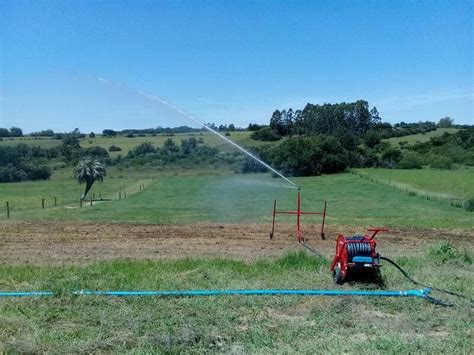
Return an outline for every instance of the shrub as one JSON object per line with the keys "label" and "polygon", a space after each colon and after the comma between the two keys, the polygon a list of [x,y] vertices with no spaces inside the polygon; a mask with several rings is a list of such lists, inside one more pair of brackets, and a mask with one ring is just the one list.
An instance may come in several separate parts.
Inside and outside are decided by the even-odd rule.
{"label": "shrub", "polygon": [[391,147],[389,147],[383,151],[382,156],[382,160],[386,167],[391,168],[395,167],[396,165],[399,161],[402,155],[402,153],[399,149]]}
{"label": "shrub", "polygon": [[113,145],[109,147],[108,150],[110,152],[114,152],[121,151],[123,150],[119,147],[115,145]]}
{"label": "shrub", "polygon": [[84,155],[90,156],[98,158],[108,158],[109,156],[107,150],[99,146],[92,146],[94,147],[87,148],[83,154]]}
{"label": "shrub", "polygon": [[364,139],[365,145],[369,148],[373,148],[377,146],[380,142],[381,141],[381,137],[379,133],[375,131],[369,131],[366,135]]}
{"label": "shrub", "polygon": [[470,212],[474,211],[474,198],[470,198],[463,201],[463,207],[466,211],[470,211]]}
{"label": "shrub", "polygon": [[453,160],[445,156],[435,155],[434,156],[430,156],[428,159],[428,163],[431,168],[440,169],[452,169]]}
{"label": "shrub", "polygon": [[275,130],[270,127],[265,127],[253,132],[250,137],[255,140],[268,141],[276,141],[280,139],[281,139],[281,137]]}
{"label": "shrub", "polygon": [[420,169],[422,168],[423,162],[421,155],[415,152],[407,152],[402,158],[399,163],[397,167],[404,169]]}

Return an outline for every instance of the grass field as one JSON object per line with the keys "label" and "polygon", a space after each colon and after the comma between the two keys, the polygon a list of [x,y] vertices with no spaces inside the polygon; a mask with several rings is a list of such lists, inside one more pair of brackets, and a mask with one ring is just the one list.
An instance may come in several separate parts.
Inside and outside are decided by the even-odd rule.
{"label": "grass field", "polygon": [[[162,146],[165,141],[170,138],[177,144],[180,144],[182,139],[188,139],[191,137],[198,139],[202,137],[205,143],[210,146],[218,148],[224,151],[234,148],[232,148],[220,138],[209,132],[195,132],[193,133],[178,133],[171,136],[160,134],[153,136],[149,135],[144,137],[137,136],[133,138],[128,138],[124,136],[110,137],[105,137],[98,135],[94,138],[86,138],[80,139],[80,145],[85,148],[96,146],[100,146],[107,150],[113,145],[120,147],[123,151],[115,152],[108,152],[113,157],[120,155],[126,155],[129,150],[138,145],[144,142],[151,142],[157,146]],[[18,138],[5,138],[0,141],[0,146],[7,146],[22,143],[31,146],[39,146],[43,148],[50,148],[62,144],[62,140],[40,137],[20,137]],[[251,131],[236,131],[230,133],[229,138],[241,145],[248,148],[274,143],[268,142],[257,141],[250,138]]]}
{"label": "grass field", "polygon": [[433,131],[426,133],[421,133],[407,136],[399,137],[395,137],[384,140],[393,145],[398,147],[400,142],[407,142],[408,145],[413,145],[417,143],[421,143],[429,141],[431,137],[436,137],[440,136],[446,132],[451,134],[455,133],[460,129],[452,128],[439,128]]}
{"label": "grass field", "polygon": [[[2,199],[8,197],[14,212],[10,218],[17,219],[88,220],[97,221],[181,224],[200,222],[230,222],[245,221],[269,223],[273,199],[278,199],[278,205],[282,208],[295,208],[296,190],[288,188],[282,180],[272,178],[266,175],[181,176],[162,176],[149,181],[144,191],[139,190],[139,181],[123,178],[113,178],[95,186],[96,191],[101,188],[103,196],[116,199],[98,204],[91,207],[79,209],[63,206],[42,210],[38,208],[43,196],[64,193],[71,197],[71,205],[80,194],[81,188],[71,178],[32,183],[4,184]],[[294,179],[303,186],[303,209],[321,210],[324,198],[328,201],[328,223],[363,226],[381,225],[417,228],[474,228],[474,220],[472,213],[451,206],[443,201],[414,196],[384,184],[378,184],[351,174],[340,174]],[[124,183],[128,194],[127,199],[118,200],[119,189]],[[6,219],[4,212],[0,218]]]}
{"label": "grass field", "polygon": [[[472,322],[470,305],[459,300],[457,308],[441,308],[420,299],[402,299],[303,297],[246,297],[240,296],[208,298],[118,298],[71,296],[64,295],[57,298],[45,299],[0,299],[0,351],[12,352],[172,352],[292,353],[296,352],[323,353],[378,353],[383,352],[472,353]],[[273,261],[263,260],[248,264],[237,261],[218,259],[188,259],[177,261],[118,261],[97,263],[84,267],[0,267],[0,288],[5,289],[53,290],[60,293],[79,289],[163,289],[286,288],[334,288],[327,269],[328,261],[300,252],[290,254]],[[472,265],[462,253],[454,255],[442,253],[436,248],[428,250],[425,256],[400,258],[399,262],[417,277],[464,292],[472,292]],[[412,288],[395,269],[387,268],[384,272],[387,289]],[[376,285],[364,284],[356,288],[376,288]],[[342,288],[351,289],[356,285],[346,285]]]}
{"label": "grass field", "polygon": [[419,195],[439,198],[444,199],[465,199],[474,198],[474,169],[446,170],[424,169],[418,170],[396,169],[357,169],[356,171],[364,177],[389,185],[402,190],[406,190],[414,192]]}
{"label": "grass field", "polygon": [[[95,184],[93,192],[111,200],[79,208],[77,199],[84,187],[75,182],[69,170],[57,170],[50,181],[2,184],[0,204],[7,198],[12,206],[11,221],[0,211],[0,245],[6,253],[0,264],[0,291],[53,290],[61,296],[50,298],[0,299],[0,352],[51,352],[268,353],[382,353],[473,353],[472,304],[436,292],[432,296],[457,303],[455,308],[443,308],[419,299],[348,298],[271,296],[266,297],[166,298],[120,298],[68,296],[70,290],[154,290],[278,288],[331,289],[416,289],[394,268],[383,265],[384,284],[353,282],[334,287],[328,268],[337,230],[363,231],[366,227],[383,225],[396,230],[379,240],[380,251],[399,262],[415,279],[472,296],[474,292],[471,237],[474,226],[473,213],[449,205],[445,200],[408,193],[392,184],[410,184],[424,191],[459,196],[460,191],[471,191],[470,171],[439,172],[426,170],[409,171],[361,170],[366,179],[351,173],[294,179],[302,188],[302,209],[320,210],[322,199],[328,199],[328,239],[311,243],[325,256],[315,257],[304,252],[284,252],[299,248],[293,240],[293,218],[279,218],[277,241],[269,242],[267,231],[274,197],[281,209],[295,209],[296,190],[267,174],[245,175],[209,175],[210,170],[191,171],[121,170],[111,169],[103,184]],[[441,177],[450,184],[432,183],[432,179]],[[43,197],[48,197],[45,210],[39,207]],[[59,207],[52,206],[52,197],[58,197]],[[315,218],[304,217],[306,222],[317,222]],[[125,190],[128,198],[117,199]]]}

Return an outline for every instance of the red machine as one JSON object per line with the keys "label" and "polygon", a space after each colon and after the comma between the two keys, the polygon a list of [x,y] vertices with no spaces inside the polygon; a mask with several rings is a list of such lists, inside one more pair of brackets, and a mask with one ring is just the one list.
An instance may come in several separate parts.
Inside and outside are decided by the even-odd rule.
{"label": "red machine", "polygon": [[297,216],[296,227],[296,238],[298,242],[303,243],[306,241],[302,234],[300,221],[302,215],[321,215],[322,217],[321,233],[321,237],[324,241],[325,237],[324,230],[325,223],[327,201],[324,201],[324,207],[322,212],[307,212],[301,211],[301,196],[300,192],[301,188],[298,188],[297,199],[297,211],[277,211],[276,206],[277,205],[276,200],[274,200],[273,209],[273,214],[272,229],[270,235],[270,239],[272,239],[274,234],[275,226],[275,220],[276,214],[288,214]]}
{"label": "red machine", "polygon": [[348,237],[341,234],[337,236],[336,245],[336,254],[333,260],[330,268],[332,272],[334,282],[340,284],[347,278],[349,269],[355,269],[364,270],[366,275],[369,273],[375,277],[379,278],[380,256],[376,251],[376,242],[374,238],[380,231],[388,231],[388,229],[382,228],[372,228],[367,230],[373,234],[369,236],[367,235],[361,236],[359,235]]}

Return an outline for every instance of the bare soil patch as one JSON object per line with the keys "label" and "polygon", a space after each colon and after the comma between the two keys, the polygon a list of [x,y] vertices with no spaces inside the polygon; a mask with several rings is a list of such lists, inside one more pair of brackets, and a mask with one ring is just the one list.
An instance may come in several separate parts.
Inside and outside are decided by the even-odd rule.
{"label": "bare soil patch", "polygon": [[[269,226],[265,224],[211,224],[163,225],[75,222],[25,222],[9,221],[0,223],[0,247],[1,253],[0,264],[7,265],[31,264],[36,265],[81,265],[101,260],[124,259],[175,259],[189,257],[221,257],[248,261],[268,257],[272,258],[280,256],[288,251],[302,248],[295,240],[293,224],[279,224],[273,240],[269,239]],[[456,246],[473,250],[474,244],[474,230],[415,230],[397,229],[380,235],[378,239],[378,251],[394,256],[423,254],[430,245],[449,239]],[[309,245],[328,257],[332,257],[335,246],[335,239],[338,233],[350,234],[363,231],[363,227],[357,230],[343,226],[329,226],[326,231],[326,240],[321,240],[318,233],[319,225],[305,225]]]}

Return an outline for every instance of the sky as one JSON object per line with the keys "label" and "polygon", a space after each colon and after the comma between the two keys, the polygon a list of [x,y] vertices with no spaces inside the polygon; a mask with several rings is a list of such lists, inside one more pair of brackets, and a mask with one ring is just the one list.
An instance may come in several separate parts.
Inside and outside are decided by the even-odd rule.
{"label": "sky", "polygon": [[201,121],[245,127],[250,123],[268,123],[274,109],[303,109],[306,103],[321,104],[364,99],[377,108],[383,120],[393,123],[399,122],[436,121],[448,115],[460,124],[474,124],[474,6],[472,1],[303,1],[147,1],[143,0],[127,1],[39,1],[1,0],[0,5],[0,127],[19,126],[26,132],[48,129],[65,132],[78,128],[83,132],[99,132],[106,128],[119,129],[175,126],[196,124],[159,103],[147,100],[140,92],[155,95],[191,113]]}

